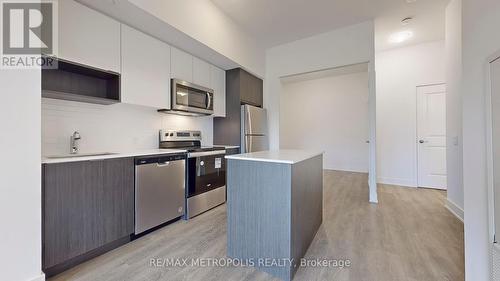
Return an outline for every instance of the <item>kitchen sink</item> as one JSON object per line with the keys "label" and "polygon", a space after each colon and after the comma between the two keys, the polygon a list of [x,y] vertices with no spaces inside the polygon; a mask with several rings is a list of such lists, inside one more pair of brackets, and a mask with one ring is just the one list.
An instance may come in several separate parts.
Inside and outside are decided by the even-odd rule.
{"label": "kitchen sink", "polygon": [[99,156],[114,155],[118,153],[105,152],[101,152],[103,153],[83,153],[73,154],[57,155],[53,155],[47,156],[44,158],[50,159],[54,159],[71,158],[84,157]]}

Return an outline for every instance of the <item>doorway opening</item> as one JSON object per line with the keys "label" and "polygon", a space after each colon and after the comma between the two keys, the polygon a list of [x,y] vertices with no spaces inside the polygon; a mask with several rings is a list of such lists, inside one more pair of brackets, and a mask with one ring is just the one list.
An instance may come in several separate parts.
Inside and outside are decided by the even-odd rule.
{"label": "doorway opening", "polygon": [[[364,173],[368,173],[370,178],[376,179],[375,172],[375,132],[374,128],[375,120],[375,93],[371,87],[370,62],[346,66],[282,77],[281,82],[282,88],[280,102],[280,149],[289,149],[318,150],[324,151],[324,169]],[[378,202],[371,198],[371,202]]]}

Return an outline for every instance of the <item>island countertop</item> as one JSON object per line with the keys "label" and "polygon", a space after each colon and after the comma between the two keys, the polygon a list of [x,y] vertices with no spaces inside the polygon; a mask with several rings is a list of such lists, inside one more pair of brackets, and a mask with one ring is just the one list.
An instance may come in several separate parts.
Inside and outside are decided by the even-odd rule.
{"label": "island countertop", "polygon": [[232,155],[228,155],[224,158],[229,159],[243,160],[252,161],[269,162],[289,164],[294,164],[314,157],[323,154],[323,151],[296,150],[286,149],[281,150],[265,151],[240,154]]}

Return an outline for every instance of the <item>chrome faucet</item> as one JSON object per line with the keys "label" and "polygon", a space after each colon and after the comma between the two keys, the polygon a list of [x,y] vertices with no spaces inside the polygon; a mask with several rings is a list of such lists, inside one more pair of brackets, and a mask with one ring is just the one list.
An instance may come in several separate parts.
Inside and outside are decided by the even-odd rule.
{"label": "chrome faucet", "polygon": [[77,154],[79,149],[78,147],[78,143],[77,141],[81,139],[80,133],[77,131],[75,131],[70,138],[70,154]]}

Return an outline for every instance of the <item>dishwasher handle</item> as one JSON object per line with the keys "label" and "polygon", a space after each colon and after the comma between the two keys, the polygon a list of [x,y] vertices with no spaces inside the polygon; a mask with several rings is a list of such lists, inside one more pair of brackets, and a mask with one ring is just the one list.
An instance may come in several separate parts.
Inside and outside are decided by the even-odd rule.
{"label": "dishwasher handle", "polygon": [[153,156],[139,157],[135,159],[135,164],[136,166],[149,164],[157,164],[159,168],[160,167],[168,166],[170,162],[175,161],[179,161],[187,159],[185,154],[176,154],[174,155],[157,155]]}

